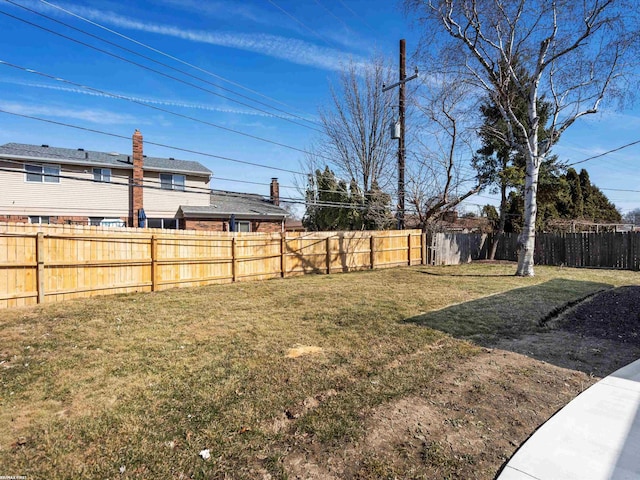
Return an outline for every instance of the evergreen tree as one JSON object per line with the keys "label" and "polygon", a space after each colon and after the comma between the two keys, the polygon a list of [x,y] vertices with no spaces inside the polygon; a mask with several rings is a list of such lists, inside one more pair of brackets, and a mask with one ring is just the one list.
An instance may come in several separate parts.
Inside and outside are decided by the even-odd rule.
{"label": "evergreen tree", "polygon": [[584,216],[584,200],[582,192],[581,179],[577,172],[573,168],[569,168],[565,177],[570,190],[571,208],[570,214],[573,219],[582,219]]}
{"label": "evergreen tree", "polygon": [[599,188],[591,184],[588,172],[583,168],[579,175],[584,201],[584,216],[596,223],[617,223],[622,221],[622,217],[616,208],[602,192]]}
{"label": "evergreen tree", "polygon": [[394,218],[390,210],[391,196],[379,188],[378,183],[373,181],[370,189],[366,194],[366,209],[364,215],[364,225],[367,230],[382,230],[392,228],[394,224]]}
{"label": "evergreen tree", "polygon": [[356,230],[368,229],[373,230],[386,229],[392,227],[394,220],[390,208],[391,196],[380,189],[377,182],[373,182],[369,191],[363,193],[353,178],[349,185],[344,181],[337,178],[332,170],[328,166],[323,170],[316,170],[315,174],[309,176],[309,181],[306,192],[306,210],[303,220],[303,224],[308,230],[315,231]]}
{"label": "evergreen tree", "polygon": [[349,213],[349,230],[361,230],[365,228],[365,214],[364,210],[365,204],[365,198],[357,182],[352,178],[349,186],[350,200],[350,204],[352,207]]}
{"label": "evergreen tree", "polygon": [[316,170],[315,175],[311,177],[306,196],[306,210],[303,220],[303,224],[308,230],[319,231],[346,230],[349,226],[350,199],[345,182],[336,178],[334,173],[326,166],[324,171]]}
{"label": "evergreen tree", "polygon": [[[538,231],[548,231],[554,220],[580,220],[596,223],[617,223],[621,222],[621,216],[613,203],[594,185],[590,183],[589,176],[586,170],[582,170],[579,175],[574,169],[570,169],[564,174],[560,174],[559,170],[541,170],[538,195],[538,214],[536,220],[536,227]],[[508,200],[507,219],[505,231],[510,232],[519,232],[519,222],[523,217],[524,199],[521,191],[512,191]]]}

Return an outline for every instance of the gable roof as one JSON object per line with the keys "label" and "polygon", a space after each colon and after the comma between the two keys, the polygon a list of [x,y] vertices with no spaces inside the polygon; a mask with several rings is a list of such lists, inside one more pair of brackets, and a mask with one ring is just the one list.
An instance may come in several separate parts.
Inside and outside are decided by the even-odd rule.
{"label": "gable roof", "polygon": [[218,190],[213,190],[210,197],[210,206],[181,206],[180,208],[184,216],[193,217],[229,218],[232,214],[239,218],[257,218],[261,217],[284,218],[290,214],[282,208],[271,203],[269,199],[257,194],[251,194]]}
{"label": "gable roof", "polygon": [[[133,169],[131,155],[84,150],[14,143],[8,143],[0,147],[0,157],[15,159],[44,162],[107,167],[123,169]],[[144,156],[144,169],[152,171],[163,171],[177,173],[183,173],[200,176],[209,176],[213,173],[201,164],[195,161],[179,160],[171,158],[150,157]]]}

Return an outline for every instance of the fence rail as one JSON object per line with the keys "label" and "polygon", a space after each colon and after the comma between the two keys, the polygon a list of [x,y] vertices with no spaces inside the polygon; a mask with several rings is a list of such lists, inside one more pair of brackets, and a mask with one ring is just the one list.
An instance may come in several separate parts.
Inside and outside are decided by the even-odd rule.
{"label": "fence rail", "polygon": [[168,288],[197,286],[219,283],[267,279],[312,273],[332,273],[426,263],[427,238],[419,230],[360,232],[333,232],[272,234],[177,231],[169,233],[165,230],[139,229],[118,230],[97,227],[0,224],[0,308],[61,301],[81,297],[108,294],[163,290]]}

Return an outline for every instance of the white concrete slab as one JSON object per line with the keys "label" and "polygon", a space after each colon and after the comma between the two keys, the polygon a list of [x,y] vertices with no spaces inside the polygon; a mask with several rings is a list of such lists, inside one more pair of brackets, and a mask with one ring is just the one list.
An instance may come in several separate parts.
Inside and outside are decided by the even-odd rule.
{"label": "white concrete slab", "polygon": [[530,475],[519,471],[511,467],[507,466],[503,471],[500,476],[500,480],[538,480]]}
{"label": "white concrete slab", "polygon": [[615,480],[640,479],[640,359],[600,381],[574,399],[536,431],[529,440],[522,445],[501,473],[497,480],[597,480],[604,479]]}

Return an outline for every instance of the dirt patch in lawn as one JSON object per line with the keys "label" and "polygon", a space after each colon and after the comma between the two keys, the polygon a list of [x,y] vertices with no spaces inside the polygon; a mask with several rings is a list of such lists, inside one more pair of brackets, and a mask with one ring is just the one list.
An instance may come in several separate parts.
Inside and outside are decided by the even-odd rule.
{"label": "dirt patch in lawn", "polygon": [[312,443],[304,444],[290,452],[282,461],[289,478],[301,479],[352,478],[365,479],[392,478],[443,478],[492,479],[523,441],[559,409],[596,381],[640,357],[640,287],[622,287],[600,293],[552,318],[537,332],[496,342],[497,349],[488,348],[464,363],[450,366],[440,378],[418,395],[402,398],[362,413],[365,418],[365,433],[361,439],[337,451],[315,449]]}
{"label": "dirt patch in lawn", "polygon": [[362,412],[366,417],[366,433],[363,439],[335,452],[315,451],[312,445],[307,445],[306,455],[298,451],[291,453],[285,460],[285,469],[291,478],[301,479],[352,478],[368,479],[387,478],[441,478],[492,479],[501,466],[524,440],[555,412],[596,380],[583,373],[561,368],[511,352],[487,349],[469,361],[454,367],[441,377],[432,388],[417,395],[386,404],[369,412]]}
{"label": "dirt patch in lawn", "polygon": [[589,298],[565,311],[556,317],[548,320],[541,331],[517,338],[503,339],[495,343],[495,347],[513,351],[563,367],[584,372],[599,377],[603,377],[640,357],[640,286],[628,286],[605,291]]}

